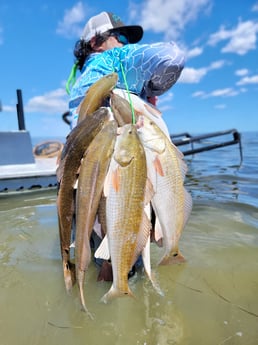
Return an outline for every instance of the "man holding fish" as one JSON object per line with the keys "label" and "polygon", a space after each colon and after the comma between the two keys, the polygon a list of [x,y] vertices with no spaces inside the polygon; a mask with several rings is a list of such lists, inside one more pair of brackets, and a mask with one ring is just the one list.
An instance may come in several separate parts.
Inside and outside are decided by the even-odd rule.
{"label": "man holding fish", "polygon": [[[143,35],[143,28],[138,25],[126,26],[117,15],[109,12],[101,12],[86,23],[82,36],[75,46],[74,53],[76,60],[67,84],[67,90],[70,95],[69,107],[72,118],[72,130],[67,139],[57,172],[60,187],[58,201],[60,223],[59,227],[66,289],[70,290],[74,280],[73,275],[74,268],[70,261],[67,239],[70,235],[69,225],[62,226],[61,208],[60,201],[67,200],[66,186],[62,182],[68,173],[64,169],[64,162],[69,162],[74,154],[75,128],[87,126],[87,117],[101,116],[102,109],[109,109],[109,121],[114,120],[115,124],[108,125],[106,120],[97,134],[85,149],[80,168],[75,206],[69,203],[76,212],[79,229],[76,229],[75,252],[76,277],[80,288],[82,307],[87,311],[83,295],[84,273],[87,269],[90,259],[89,241],[93,226],[99,240],[93,244],[95,250],[104,237],[96,256],[107,260],[111,257],[113,276],[110,264],[103,269],[102,280],[113,280],[113,285],[102,300],[106,301],[114,295],[124,295],[131,294],[127,281],[131,269],[141,254],[146,272],[158,292],[159,288],[151,274],[148,246],[151,227],[150,205],[153,201],[154,210],[158,212],[156,240],[164,239],[164,250],[161,264],[173,263],[175,256],[179,258],[178,262],[183,259],[178,248],[178,240],[191,211],[191,198],[184,191],[183,181],[186,169],[181,161],[183,157],[170,140],[169,132],[158,110],[154,106],[157,98],[173,86],[178,79],[184,66],[184,55],[174,42],[147,44],[138,44]],[[174,222],[167,222],[167,217],[159,209],[159,197],[168,192],[168,209],[172,204],[175,209]],[[101,223],[101,209],[106,212],[106,224]],[[81,72],[80,77],[75,81],[77,67]],[[100,222],[93,224],[96,213]],[[181,195],[178,202],[176,194]],[[91,211],[87,217],[86,209]],[[66,239],[62,244],[62,237]]]}

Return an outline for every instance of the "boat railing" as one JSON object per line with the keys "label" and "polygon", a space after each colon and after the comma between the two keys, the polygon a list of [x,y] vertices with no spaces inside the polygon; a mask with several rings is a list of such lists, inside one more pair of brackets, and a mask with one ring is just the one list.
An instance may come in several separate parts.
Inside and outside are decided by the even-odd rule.
{"label": "boat railing", "polygon": [[[207,151],[220,148],[227,146],[239,144],[240,162],[241,165],[243,159],[243,155],[241,139],[241,134],[235,129],[228,129],[230,130],[219,131],[205,134],[197,135],[192,135],[187,132],[176,134],[171,134],[170,136],[173,143],[177,146],[182,146],[186,145],[190,146],[190,150],[189,148],[185,150],[180,148],[180,149],[185,156]],[[216,138],[217,138],[216,142],[207,141],[207,139]]]}

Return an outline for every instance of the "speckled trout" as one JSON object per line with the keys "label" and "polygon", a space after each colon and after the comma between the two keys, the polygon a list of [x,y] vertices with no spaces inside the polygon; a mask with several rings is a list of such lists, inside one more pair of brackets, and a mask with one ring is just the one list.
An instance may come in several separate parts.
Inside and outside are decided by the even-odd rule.
{"label": "speckled trout", "polygon": [[94,224],[103,189],[104,182],[108,169],[111,158],[113,152],[117,134],[117,125],[114,120],[106,123],[90,144],[83,157],[82,163],[81,164],[76,197],[76,230],[75,253],[76,276],[80,293],[81,304],[85,312],[88,312],[86,306],[83,292],[83,288],[85,273],[91,260],[90,238]]}
{"label": "speckled trout", "polygon": [[82,121],[87,115],[91,114],[95,111],[100,107],[101,107],[103,102],[109,95],[112,90],[113,90],[117,83],[118,77],[117,73],[114,72],[112,73],[104,76],[94,83],[88,90],[84,98],[81,102],[79,106],[79,112],[78,123]]}
{"label": "speckled trout", "polygon": [[184,259],[178,248],[179,239],[191,212],[192,206],[192,199],[190,195],[186,190],[184,186],[184,180],[187,169],[187,167],[183,159],[183,155],[158,126],[153,121],[146,117],[143,118],[144,125],[139,130],[139,136],[144,147],[146,155],[148,174],[149,179],[152,183],[154,190],[154,195],[151,201],[153,207],[156,215],[156,219],[155,236],[163,238],[164,252],[159,264],[167,264],[175,262],[182,262]]}
{"label": "speckled trout", "polygon": [[129,124],[122,127],[122,133],[118,136],[108,174],[110,183],[109,188],[106,192],[107,237],[111,258],[113,273],[113,284],[109,291],[103,296],[102,301],[107,302],[111,297],[116,296],[132,295],[128,283],[128,274],[134,262],[136,252],[141,252],[141,249],[137,250],[137,246],[141,244],[137,241],[143,218],[144,210],[144,199],[147,174],[145,154],[143,147],[138,136],[136,126]]}
{"label": "speckled trout", "polygon": [[59,233],[62,259],[65,285],[67,291],[70,291],[75,281],[74,272],[74,267],[70,261],[70,251],[71,231],[74,212],[74,185],[78,176],[78,171],[85,151],[98,132],[100,131],[104,124],[109,118],[109,112],[107,108],[101,108],[88,117],[86,118],[73,129],[70,139],[68,137],[68,142],[64,147],[64,153],[61,158],[62,172],[60,175],[60,182],[57,199],[57,207],[59,226]]}

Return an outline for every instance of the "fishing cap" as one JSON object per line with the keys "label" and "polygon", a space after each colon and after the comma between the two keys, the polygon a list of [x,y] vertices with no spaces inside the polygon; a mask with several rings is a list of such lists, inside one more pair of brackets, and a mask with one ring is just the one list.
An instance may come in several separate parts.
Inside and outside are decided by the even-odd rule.
{"label": "fishing cap", "polygon": [[120,33],[125,35],[130,43],[136,43],[141,40],[143,35],[143,31],[142,27],[138,25],[134,25],[128,26],[121,21],[120,17],[110,12],[102,12],[95,16],[91,17],[84,27],[83,33],[81,38],[88,42],[98,33],[99,34],[106,33],[104,32],[115,30],[119,30]]}

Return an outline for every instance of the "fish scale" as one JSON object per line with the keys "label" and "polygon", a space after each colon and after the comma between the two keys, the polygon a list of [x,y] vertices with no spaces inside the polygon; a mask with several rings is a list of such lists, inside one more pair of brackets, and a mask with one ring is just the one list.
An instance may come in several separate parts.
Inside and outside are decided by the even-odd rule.
{"label": "fish scale", "polygon": [[74,187],[77,177],[78,170],[80,166],[83,155],[86,149],[95,136],[100,130],[109,117],[109,111],[105,108],[100,108],[90,116],[86,117],[78,126],[74,128],[72,135],[73,140],[69,139],[64,148],[65,152],[60,163],[60,184],[57,199],[57,206],[59,229],[60,245],[63,264],[63,268],[66,290],[70,291],[74,282],[74,268],[70,261],[70,249],[71,233],[74,210]]}
{"label": "fish scale", "polygon": [[76,274],[80,292],[81,302],[83,309],[88,313],[86,306],[83,293],[83,286],[85,273],[91,260],[90,238],[94,224],[103,188],[105,178],[113,151],[116,139],[117,125],[115,121],[108,121],[103,127],[99,133],[94,138],[86,151],[81,165],[76,198],[76,239],[75,252]]}
{"label": "fish scale", "polygon": [[180,254],[178,246],[179,239],[190,214],[192,207],[192,200],[190,195],[185,189],[184,184],[184,180],[187,169],[187,167],[183,159],[183,155],[168,138],[158,126],[146,117],[144,119],[144,125],[140,130],[139,135],[145,149],[147,162],[148,175],[153,185],[155,192],[151,202],[156,216],[155,235],[159,234],[163,239],[164,253],[159,263],[163,264],[167,264],[184,260],[183,256]]}
{"label": "fish scale", "polygon": [[106,200],[107,230],[107,234],[113,271],[113,284],[108,292],[102,299],[106,303],[110,297],[126,295],[132,295],[128,283],[128,273],[132,267],[135,256],[137,241],[137,237],[140,231],[144,208],[144,198],[146,181],[147,175],[145,153],[137,133],[136,127],[133,124],[123,125],[123,132],[118,138],[113,157],[111,163],[109,173],[112,176]]}
{"label": "fish scale", "polygon": [[97,110],[101,106],[103,102],[109,95],[116,85],[118,80],[118,73],[114,72],[107,75],[105,75],[93,84],[89,88],[84,98],[81,102],[79,106],[79,110],[78,123],[82,121],[86,116],[92,113]]}

